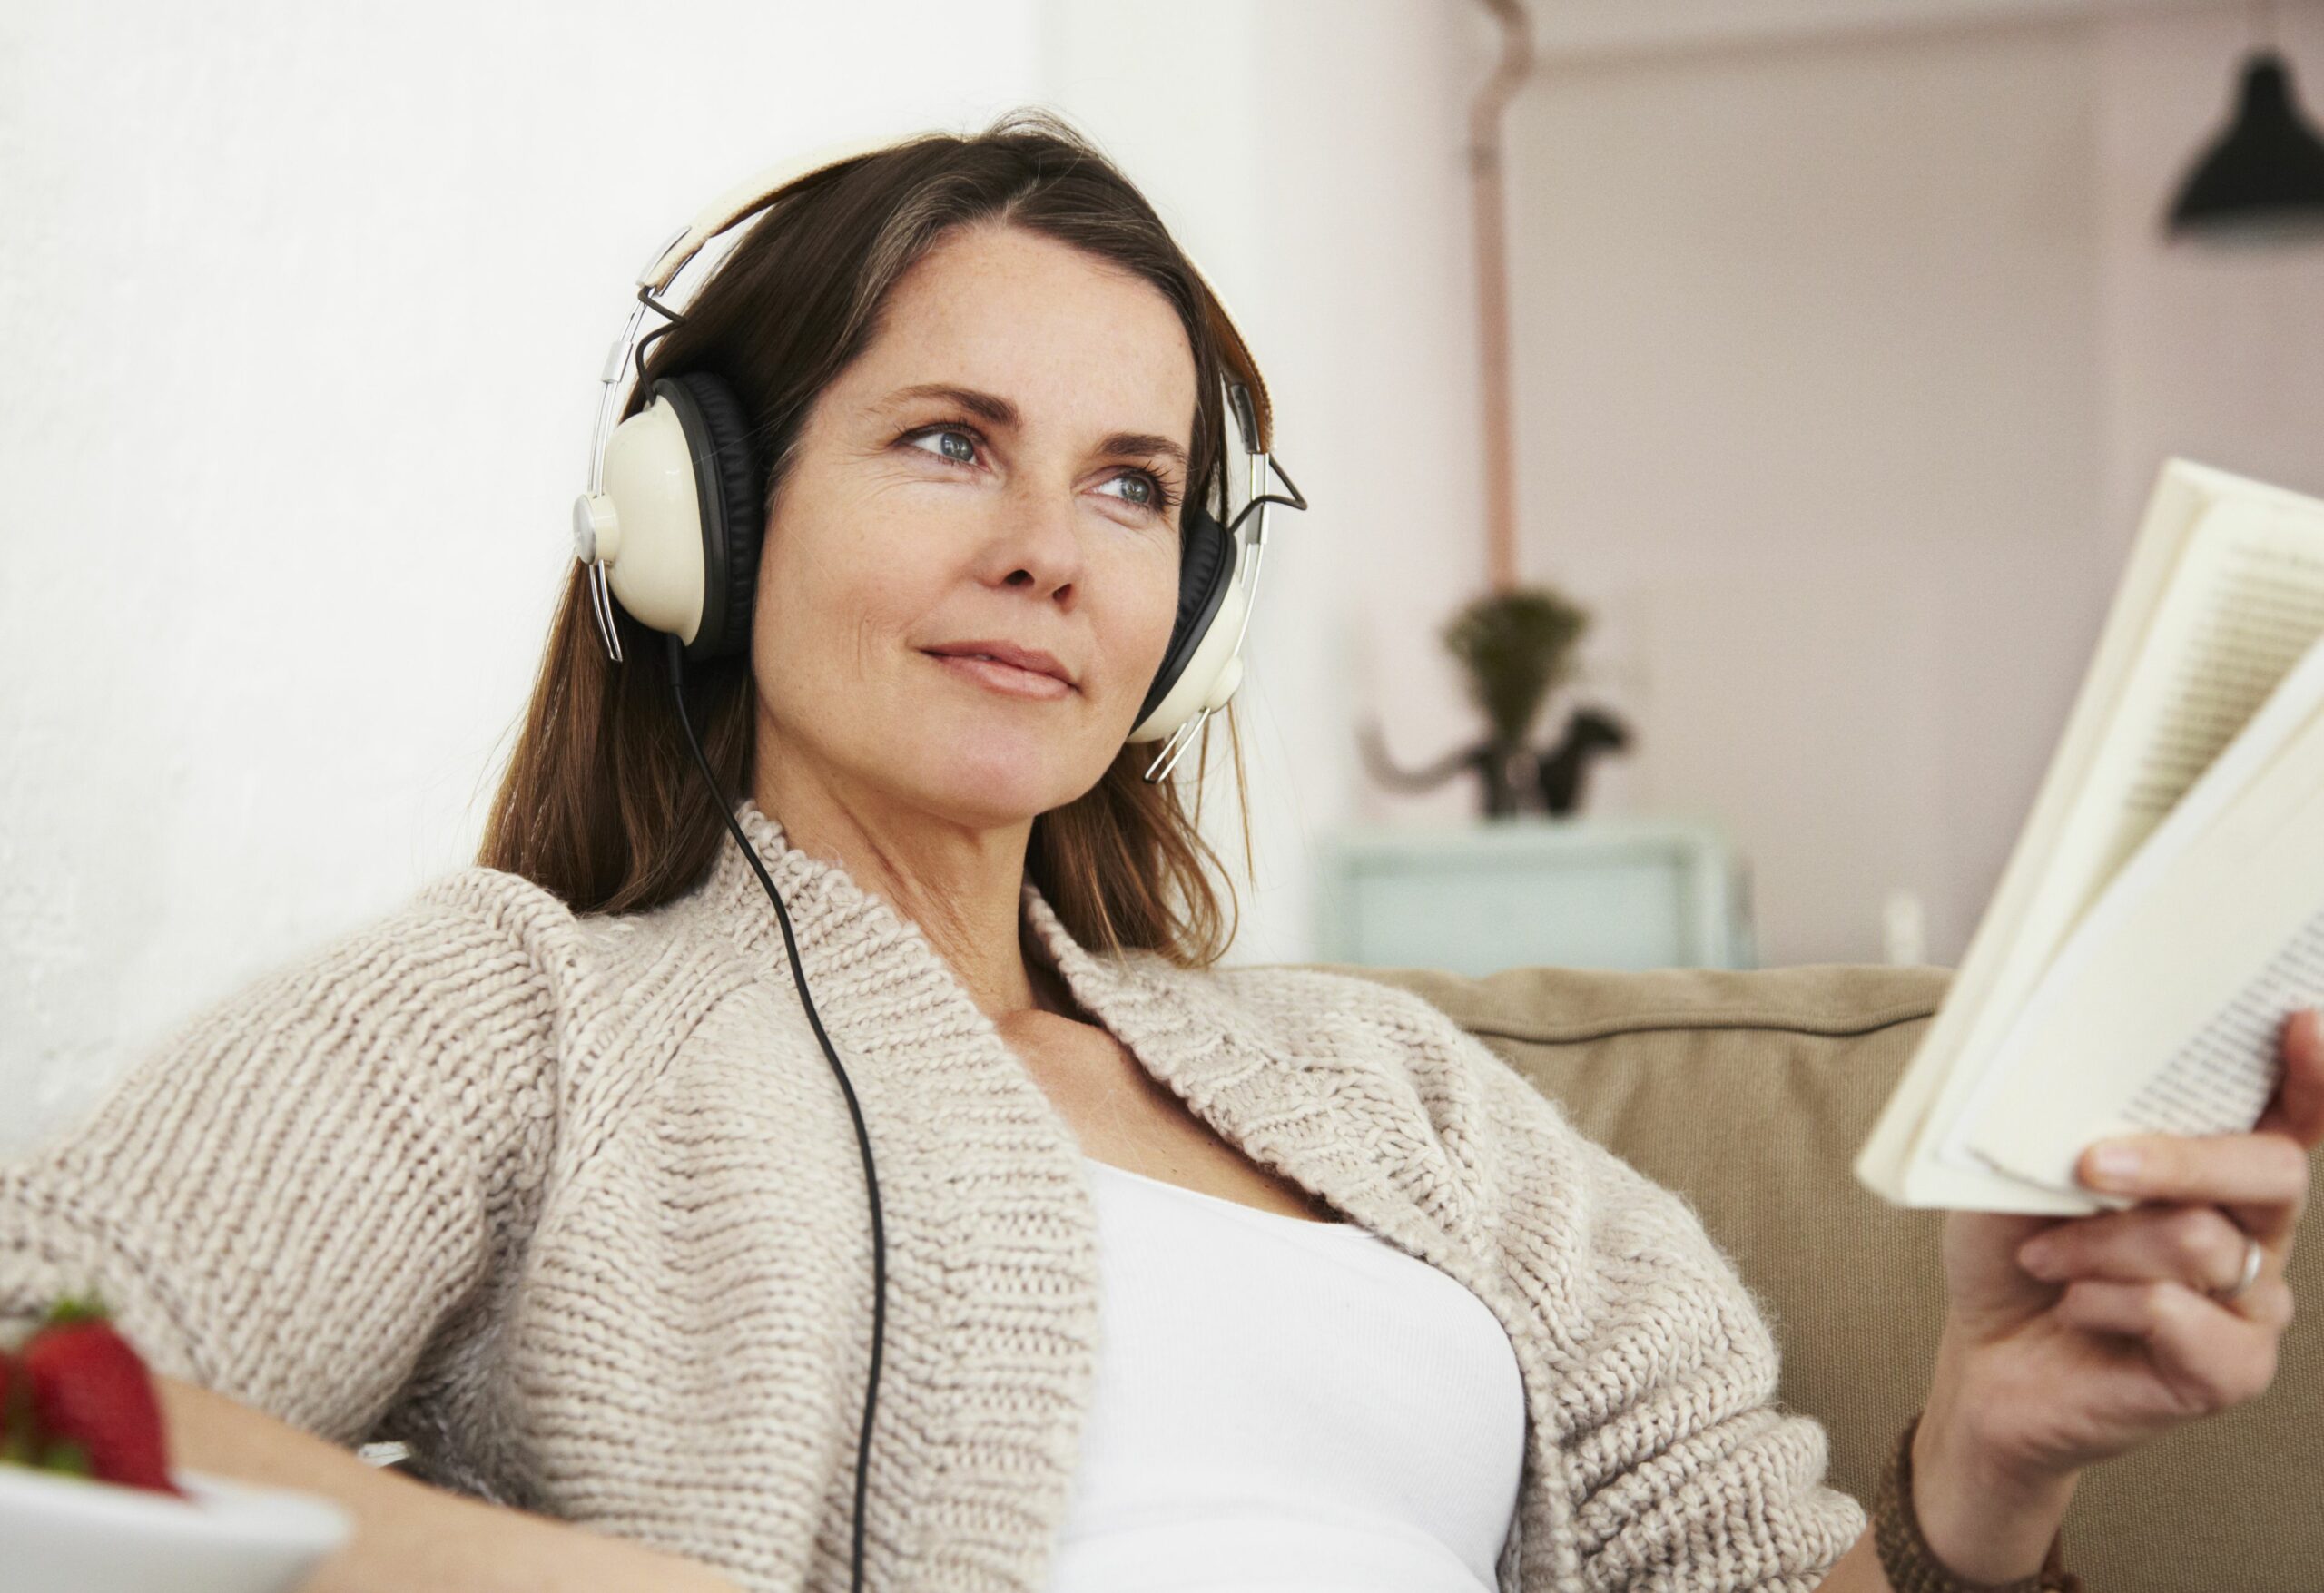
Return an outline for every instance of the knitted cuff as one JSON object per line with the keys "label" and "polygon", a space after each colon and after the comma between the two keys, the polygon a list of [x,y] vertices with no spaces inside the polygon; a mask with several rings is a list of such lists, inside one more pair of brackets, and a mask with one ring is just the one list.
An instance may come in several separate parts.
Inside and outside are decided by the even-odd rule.
{"label": "knitted cuff", "polygon": [[2042,1569],[2033,1577],[2002,1584],[1973,1582],[1951,1573],[1930,1549],[1922,1534],[1912,1503],[1911,1450],[1921,1413],[1916,1411],[1905,1425],[1882,1472],[1873,1516],[1875,1543],[1883,1570],[1896,1593],[2084,1593],[2081,1579],[2063,1567],[2063,1531],[2053,1538]]}

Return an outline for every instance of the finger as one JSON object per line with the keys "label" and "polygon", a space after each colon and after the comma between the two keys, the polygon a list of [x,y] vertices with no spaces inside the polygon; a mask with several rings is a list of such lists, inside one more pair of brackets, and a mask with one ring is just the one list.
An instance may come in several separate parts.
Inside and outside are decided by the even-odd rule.
{"label": "finger", "polygon": [[[2240,1282],[2249,1252],[2245,1233],[2216,1206],[2206,1205],[2141,1205],[2126,1211],[2096,1215],[2053,1227],[2019,1248],[2019,1263],[2032,1275],[2050,1282],[2085,1277],[2123,1282],[2178,1282],[2205,1294],[2223,1292]],[[2270,1275],[2264,1258],[2260,1276]]]}
{"label": "finger", "polygon": [[2171,1330],[2182,1337],[2205,1332],[2279,1335],[2296,1314],[2292,1289],[2280,1278],[2263,1279],[2232,1303],[2222,1303],[2173,1283],[2120,1283],[2108,1280],[2073,1280],[2061,1296],[2056,1313],[2076,1327],[2151,1340],[2157,1332]]}
{"label": "finger", "polygon": [[[2238,1224],[2265,1242],[2273,1242],[2296,1225],[2305,1206],[2311,1172],[2306,1148],[2285,1134],[2270,1132],[2216,1136],[2141,1135],[2098,1142],[2084,1151],[2077,1165],[2077,1175],[2091,1188],[2153,1201],[2213,1204],[2227,1206]],[[2102,1161],[2102,1153],[2127,1149],[2135,1160],[2126,1171]]]}
{"label": "finger", "polygon": [[2250,1304],[2250,1313],[2232,1311],[2175,1283],[2125,1283],[2101,1280],[2075,1280],[2054,1308],[2060,1318],[2085,1331],[2124,1335],[2144,1343],[2176,1415],[2206,1415],[2256,1398],[2270,1385],[2276,1372],[2280,1323],[2289,1317],[2288,1288],[2278,1279],[2258,1285],[2237,1304]]}
{"label": "finger", "polygon": [[2324,1021],[2313,1008],[2294,1012],[2284,1023],[2279,1042],[2285,1067],[2270,1105],[2255,1126],[2255,1131],[2282,1132],[2310,1149],[2324,1142]]}

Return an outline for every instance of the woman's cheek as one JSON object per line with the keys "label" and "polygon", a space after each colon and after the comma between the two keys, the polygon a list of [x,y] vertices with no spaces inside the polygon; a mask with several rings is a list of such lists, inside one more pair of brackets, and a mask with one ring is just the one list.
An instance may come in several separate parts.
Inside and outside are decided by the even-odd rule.
{"label": "woman's cheek", "polygon": [[1136,639],[1129,652],[1134,664],[1128,673],[1140,698],[1160,665],[1175,624],[1177,600],[1178,564],[1177,548],[1174,543],[1157,554],[1150,549],[1123,589],[1139,593],[1138,615],[1133,627]]}

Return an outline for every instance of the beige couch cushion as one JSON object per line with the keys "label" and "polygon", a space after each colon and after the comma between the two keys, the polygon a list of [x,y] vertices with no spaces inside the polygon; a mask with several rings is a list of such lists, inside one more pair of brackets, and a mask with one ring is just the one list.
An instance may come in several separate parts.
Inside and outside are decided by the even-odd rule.
{"label": "beige couch cushion", "polygon": [[[1869,1503],[1886,1444],[1923,1399],[1942,1319],[1941,1213],[1893,1209],[1855,1181],[1851,1163],[1924,1031],[1950,977],[1948,970],[1829,965],[1747,971],[1673,969],[1638,973],[1523,968],[1477,979],[1429,971],[1337,968],[1416,992],[1444,1010],[1561,1105],[1576,1127],[1689,1201],[1760,1302],[1783,1352],[1781,1398],[1821,1421],[1830,1436],[1830,1482]],[[2294,1254],[2290,1281],[2302,1307],[2285,1336],[2276,1383],[2260,1401],[2186,1428],[2084,1476],[2064,1533],[2069,1562],[2096,1593],[2234,1588],[2240,1593],[2316,1593],[2324,1588],[2324,1234],[2312,1205]]]}

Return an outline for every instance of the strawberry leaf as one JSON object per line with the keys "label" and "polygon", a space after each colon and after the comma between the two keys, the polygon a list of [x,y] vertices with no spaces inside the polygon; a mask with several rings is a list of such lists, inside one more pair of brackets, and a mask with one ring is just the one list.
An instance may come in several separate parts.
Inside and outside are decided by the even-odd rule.
{"label": "strawberry leaf", "polygon": [[94,1290],[86,1293],[62,1297],[51,1306],[44,1322],[44,1327],[56,1327],[82,1322],[110,1320],[110,1313],[100,1296]]}

